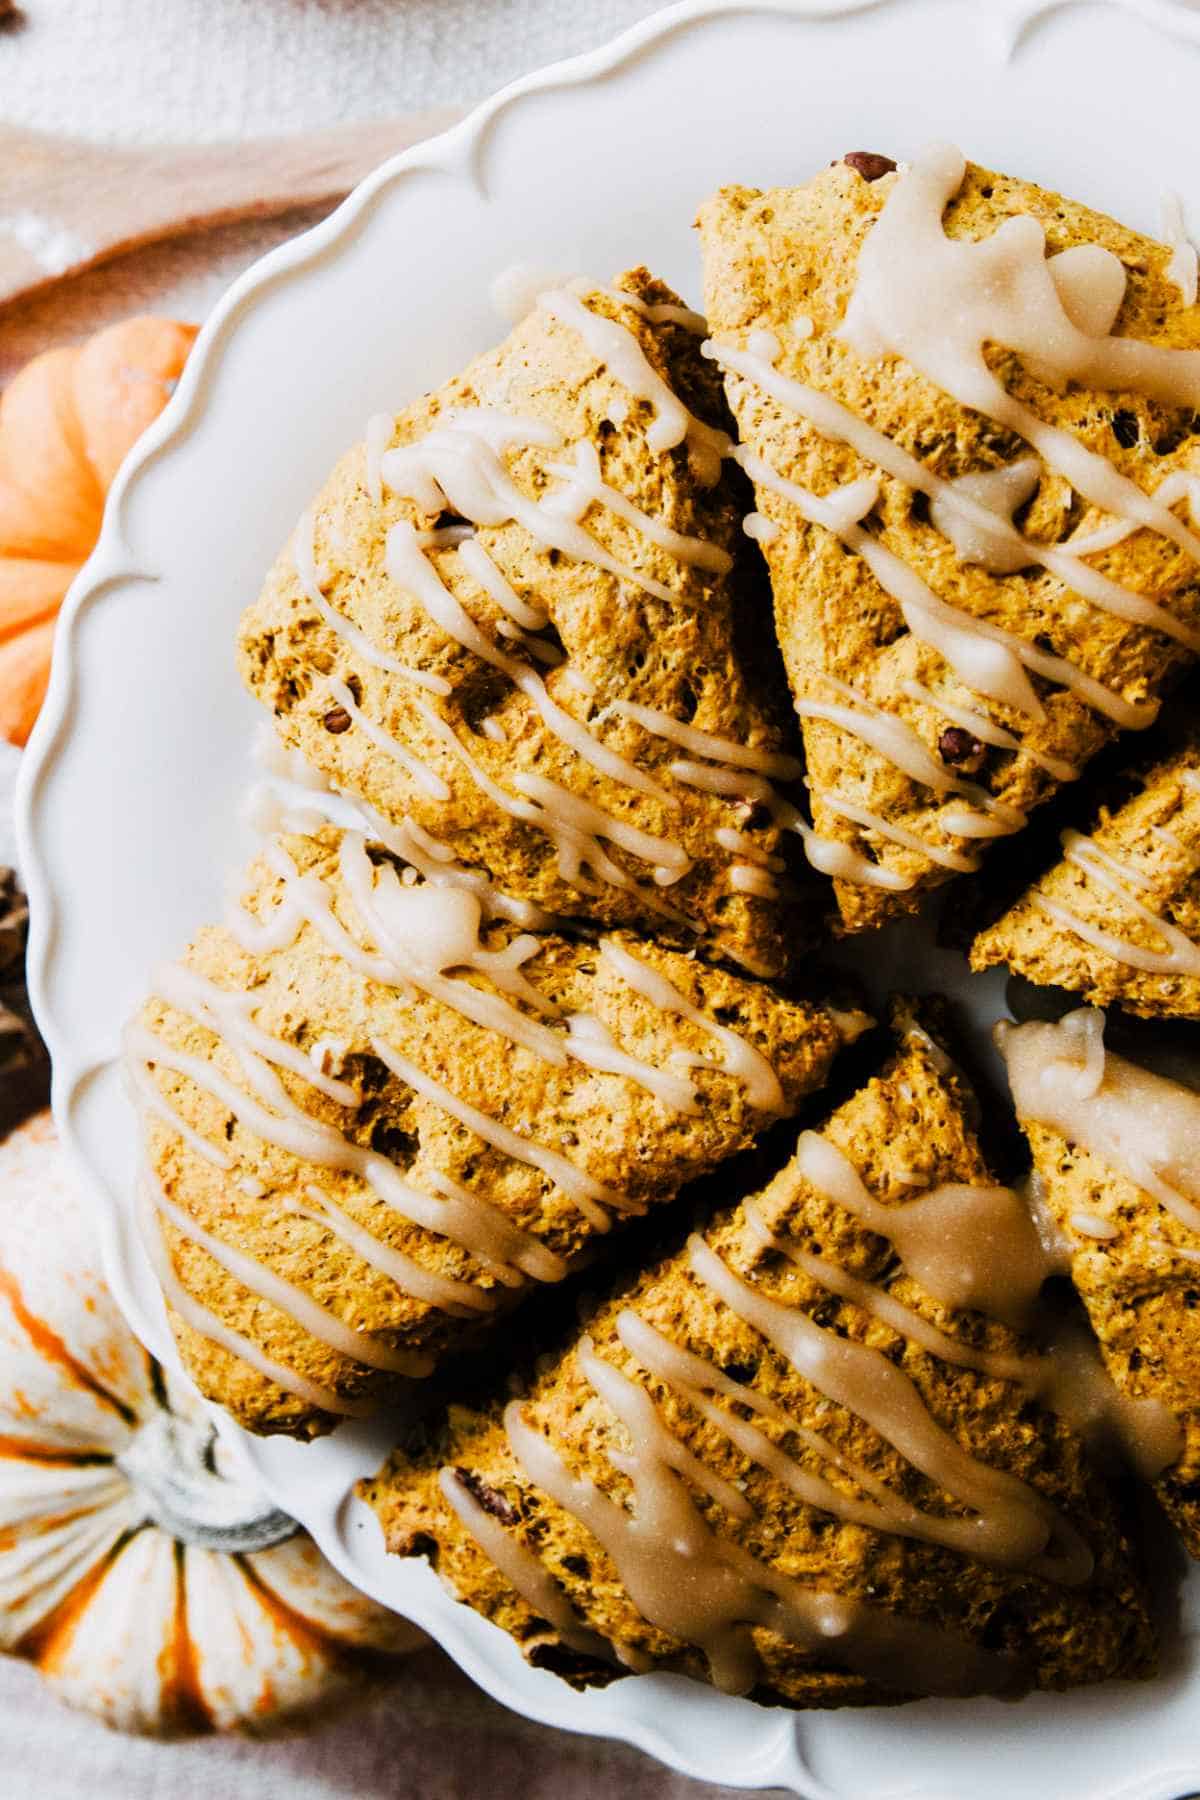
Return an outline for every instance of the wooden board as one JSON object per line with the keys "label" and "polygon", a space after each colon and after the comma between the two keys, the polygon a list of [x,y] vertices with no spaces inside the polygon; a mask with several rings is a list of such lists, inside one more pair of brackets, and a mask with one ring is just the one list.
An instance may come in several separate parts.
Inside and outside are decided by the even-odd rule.
{"label": "wooden board", "polygon": [[140,246],[231,221],[277,216],[295,208],[336,201],[387,157],[449,126],[461,115],[457,109],[436,108],[388,121],[349,124],[299,136],[194,147],[112,148],[0,126],[0,307],[71,274]]}

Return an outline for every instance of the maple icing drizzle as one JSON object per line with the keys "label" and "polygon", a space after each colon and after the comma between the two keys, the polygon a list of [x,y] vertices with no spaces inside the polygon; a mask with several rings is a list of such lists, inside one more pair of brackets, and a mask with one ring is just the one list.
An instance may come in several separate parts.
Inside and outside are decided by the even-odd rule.
{"label": "maple icing drizzle", "polygon": [[[935,1421],[911,1377],[879,1350],[820,1326],[799,1307],[770,1296],[693,1235],[686,1250],[690,1272],[824,1396],[864,1421],[941,1492],[953,1495],[966,1513],[927,1512],[769,1398],[670,1338],[632,1307],[618,1313],[614,1335],[630,1357],[752,1461],[808,1504],[847,1523],[947,1547],[1002,1568],[1027,1569],[1068,1585],[1090,1577],[1093,1555],[1074,1527],[1030,1485],[973,1457]],[[920,1672],[906,1662],[907,1620],[838,1600],[840,1630],[813,1637],[813,1625],[835,1598],[785,1579],[711,1526],[688,1491],[689,1486],[737,1521],[756,1517],[743,1483],[731,1484],[678,1438],[649,1392],[606,1360],[586,1337],[576,1350],[580,1372],[627,1433],[628,1447],[607,1446],[608,1461],[633,1484],[628,1507],[568,1470],[559,1452],[515,1400],[504,1413],[508,1443],[523,1473],[590,1531],[607,1551],[632,1603],[649,1623],[705,1651],[716,1686],[747,1692],[761,1674],[748,1626],[758,1624],[855,1670],[868,1655],[876,1678],[893,1687],[945,1693],[953,1659],[967,1648],[947,1632],[923,1638]],[[814,1131],[800,1138],[795,1167],[806,1182],[893,1244],[905,1272],[950,1309],[973,1309],[1021,1331],[1031,1328],[1042,1284],[1060,1264],[1043,1245],[1026,1204],[1010,1188],[947,1184],[896,1204],[877,1201],[841,1149]],[[1109,1383],[1089,1335],[1068,1324],[1042,1354],[987,1350],[951,1336],[890,1293],[771,1231],[756,1201],[742,1208],[751,1236],[795,1265],[808,1280],[879,1319],[935,1359],[1019,1386],[1093,1441],[1106,1433],[1151,1478],[1177,1458],[1182,1444],[1178,1424],[1159,1402],[1126,1400]],[[514,1540],[492,1520],[485,1530],[456,1505],[460,1519],[503,1574]],[[957,1677],[973,1687],[995,1685],[999,1667],[978,1662],[972,1647],[970,1667]],[[533,1605],[532,1566],[523,1560],[515,1586]],[[777,1440],[780,1432],[819,1461],[814,1470]],[[849,1478],[853,1492],[819,1472],[822,1461]],[[521,1556],[539,1561],[526,1543]]]}
{"label": "maple icing drizzle", "polygon": [[[831,395],[787,376],[776,366],[783,349],[772,331],[752,331],[744,347],[709,341],[703,352],[833,442],[847,444],[872,466],[930,499],[931,520],[961,558],[1002,574],[1039,567],[1100,609],[1200,651],[1200,631],[1084,560],[1143,527],[1157,532],[1193,558],[1200,557],[1200,537],[1170,510],[1180,500],[1196,501],[1200,479],[1186,470],[1171,470],[1150,495],[1066,431],[1045,423],[1007,392],[985,362],[986,343],[1013,349],[1036,377],[1060,389],[1072,380],[1111,390],[1138,392],[1173,406],[1194,406],[1200,397],[1200,354],[1111,335],[1124,297],[1125,271],[1117,258],[1097,244],[1046,256],[1043,227],[1029,215],[1007,219],[990,237],[977,241],[948,238],[941,216],[966,173],[961,152],[938,145],[898,176],[859,253],[855,287],[837,335],[871,360],[899,355],[954,399],[1022,436],[1034,452],[1007,466],[947,480]],[[1068,661],[944,601],[863,522],[879,501],[879,483],[868,478],[819,497],[744,447],[733,453],[755,482],[859,554],[900,608],[910,633],[937,651],[966,688],[1038,722],[1046,716],[1028,674],[1065,688],[1123,729],[1141,729],[1154,718],[1157,703],[1127,700]],[[1035,491],[1044,464],[1065,474],[1079,493],[1111,518],[1058,546],[1041,544],[1020,532],[1012,515]],[[976,859],[940,855],[901,827],[892,828],[844,797],[833,811],[951,868],[974,868]],[[969,708],[980,741],[1026,754],[1058,779],[1070,779],[1071,765],[1028,749],[1019,737]],[[985,833],[943,813],[942,823],[960,836],[1001,834],[995,818]],[[746,530],[768,544],[778,535],[775,523],[752,514]],[[907,692],[953,717],[947,703],[908,683]]]}
{"label": "maple icing drizzle", "polygon": [[[1200,944],[1142,898],[1153,878],[1120,860],[1094,839],[1071,829],[1062,833],[1063,861],[1081,871],[1087,882],[1118,901],[1121,907],[1150,928],[1165,948],[1159,949],[1133,942],[1096,924],[1073,908],[1035,889],[1029,895],[1032,904],[1048,918],[1101,953],[1133,969],[1157,975],[1181,974],[1191,977],[1200,976]],[[1157,831],[1183,866],[1176,873],[1175,882],[1190,879],[1200,867],[1200,859],[1187,850],[1179,838],[1161,828]],[[1180,776],[1180,788],[1200,794],[1200,773],[1186,769]]]}
{"label": "maple icing drizzle", "polygon": [[[581,1522],[609,1554],[636,1609],[649,1623],[705,1652],[715,1686],[729,1693],[748,1693],[759,1678],[762,1667],[751,1634],[756,1626],[892,1688],[938,1693],[1002,1691],[1012,1684],[1015,1671],[1006,1659],[983,1651],[959,1634],[903,1618],[871,1604],[814,1588],[784,1575],[710,1528],[681,1479],[680,1467],[696,1474],[690,1454],[666,1428],[645,1391],[597,1356],[586,1338],[578,1350],[581,1367],[629,1433],[633,1450],[609,1455],[633,1483],[634,1511],[627,1510],[587,1478],[572,1476],[553,1445],[526,1421],[519,1401],[509,1405],[504,1419],[511,1449],[527,1476]],[[702,1482],[711,1494],[714,1480],[706,1471]]]}
{"label": "maple icing drizzle", "polygon": [[1200,1094],[1111,1053],[1103,1042],[1104,1013],[1085,1007],[1067,1015],[1058,1024],[997,1025],[996,1040],[1006,1064],[1019,1117],[1046,1125],[1114,1170],[1161,1204],[1189,1231],[1200,1233]]}

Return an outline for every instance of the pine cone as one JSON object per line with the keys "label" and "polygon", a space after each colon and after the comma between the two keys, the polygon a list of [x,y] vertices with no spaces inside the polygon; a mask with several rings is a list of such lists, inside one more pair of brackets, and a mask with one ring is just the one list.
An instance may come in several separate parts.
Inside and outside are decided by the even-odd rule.
{"label": "pine cone", "polygon": [[49,1058],[30,1011],[25,980],[25,958],[29,917],[27,900],[12,869],[0,869],[0,1132],[7,1131],[47,1101],[49,1086]]}

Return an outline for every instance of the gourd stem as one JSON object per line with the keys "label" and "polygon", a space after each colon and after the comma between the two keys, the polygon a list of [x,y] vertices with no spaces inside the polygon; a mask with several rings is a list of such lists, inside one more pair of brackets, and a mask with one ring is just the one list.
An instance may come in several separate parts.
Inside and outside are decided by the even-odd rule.
{"label": "gourd stem", "polygon": [[183,1543],[225,1554],[249,1553],[275,1546],[296,1534],[299,1526],[261,1491],[231,1470],[213,1424],[203,1416],[194,1418],[163,1410],[155,1412],[135,1433],[115,1461],[144,1510],[144,1518]]}

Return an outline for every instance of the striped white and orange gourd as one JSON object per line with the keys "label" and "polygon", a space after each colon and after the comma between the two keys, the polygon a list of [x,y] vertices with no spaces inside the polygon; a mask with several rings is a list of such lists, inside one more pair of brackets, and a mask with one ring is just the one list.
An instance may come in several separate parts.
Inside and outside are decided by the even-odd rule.
{"label": "striped white and orange gourd", "polygon": [[0,1649],[32,1661],[63,1698],[121,1730],[167,1736],[198,1730],[263,1731],[302,1720],[398,1671],[397,1657],[424,1641],[416,1629],[353,1590],[288,1518],[234,1474],[207,1413],[193,1393],[150,1358],[130,1332],[98,1273],[96,1241],[46,1113],[0,1144]]}

